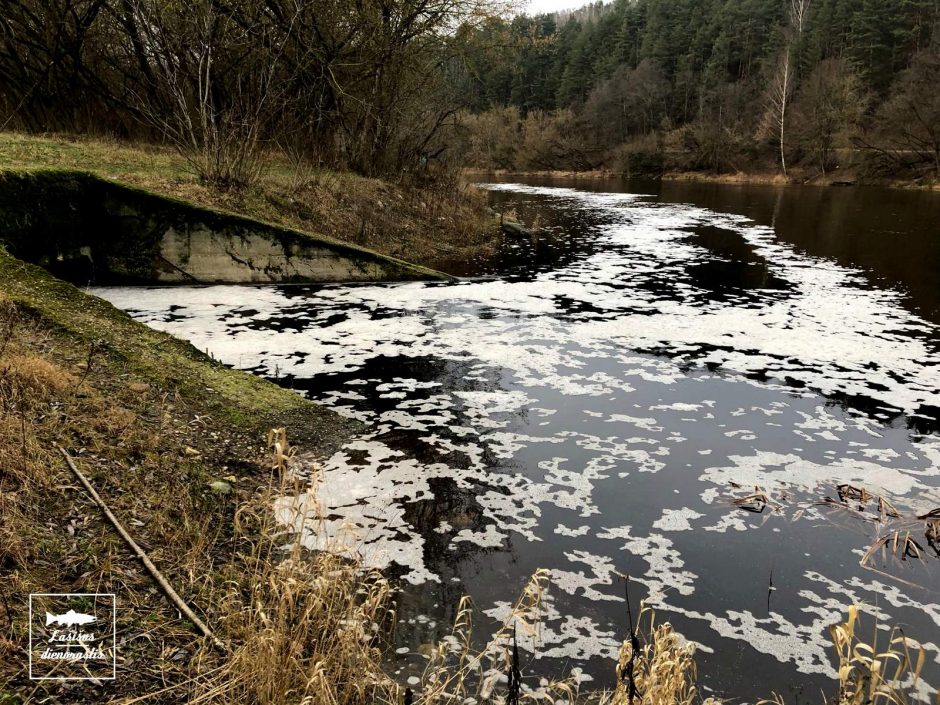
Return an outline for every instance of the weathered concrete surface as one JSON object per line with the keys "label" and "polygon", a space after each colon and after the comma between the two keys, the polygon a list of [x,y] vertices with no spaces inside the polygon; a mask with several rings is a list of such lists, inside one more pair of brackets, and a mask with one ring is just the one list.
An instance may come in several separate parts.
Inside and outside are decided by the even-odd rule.
{"label": "weathered concrete surface", "polygon": [[168,198],[86,173],[50,170],[26,172],[0,172],[0,243],[16,257],[39,264],[60,277],[79,284],[158,283],[244,283],[386,281],[448,278],[447,275],[341,242]]}
{"label": "weathered concrete surface", "polygon": [[195,227],[181,233],[171,226],[161,240],[160,255],[167,266],[157,273],[160,281],[173,282],[199,281],[216,282],[336,281],[381,280],[400,277],[397,270],[389,271],[387,263],[343,255],[327,247],[319,247],[300,242],[282,243],[254,235],[229,235]]}

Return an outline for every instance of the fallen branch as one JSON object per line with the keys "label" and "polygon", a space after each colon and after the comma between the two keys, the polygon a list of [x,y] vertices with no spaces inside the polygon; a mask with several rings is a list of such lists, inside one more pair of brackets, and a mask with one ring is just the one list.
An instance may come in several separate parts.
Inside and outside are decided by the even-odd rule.
{"label": "fallen branch", "polygon": [[70,468],[120,535],[142,561],[154,579],[161,587],[167,596],[175,605],[198,629],[202,634],[211,639],[216,646],[227,654],[230,650],[192,610],[168,582],[163,575],[152,562],[147,554],[133,539],[118,520],[84,475],[80,471],[72,458],[62,446],[57,446]]}

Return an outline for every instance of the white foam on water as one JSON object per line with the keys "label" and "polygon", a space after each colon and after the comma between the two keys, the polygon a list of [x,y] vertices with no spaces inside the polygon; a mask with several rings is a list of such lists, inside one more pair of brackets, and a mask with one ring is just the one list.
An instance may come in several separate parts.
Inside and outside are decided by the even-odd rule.
{"label": "white foam on water", "polygon": [[[759,486],[775,496],[818,498],[819,488],[845,483],[867,487],[913,512],[939,506],[940,439],[900,434],[875,419],[830,408],[821,396],[869,399],[887,415],[940,405],[940,363],[934,326],[905,310],[901,292],[870,287],[863,272],[797,251],[747,219],[686,205],[657,203],[648,197],[500,183],[490,189],[544,198],[595,219],[593,253],[527,279],[320,287],[303,293],[271,287],[108,288],[93,291],[156,328],[179,335],[228,364],[268,374],[318,380],[325,389],[314,398],[369,425],[363,434],[325,461],[317,493],[281,499],[277,508],[283,523],[300,528],[309,547],[356,551],[369,566],[398,567],[407,583],[432,586],[442,581],[424,535],[409,517],[420,502],[448,504],[433,483],[451,483],[458,507],[431,516],[426,531],[453,551],[499,552],[563,541],[551,570],[554,587],[539,644],[524,642],[542,658],[614,658],[622,635],[589,607],[621,602],[617,566],[629,562],[651,601],[670,616],[708,627],[715,640],[701,639],[707,652],[731,638],[803,673],[830,675],[827,628],[852,601],[880,601],[885,621],[901,610],[920,611],[940,626],[936,604],[915,599],[904,587],[852,575],[846,582],[824,577],[836,568],[825,555],[805,577],[815,588],[800,591],[789,612],[714,611],[696,602],[698,585],[710,565],[688,548],[696,536],[724,533],[735,540],[767,526],[784,532],[824,520],[812,505],[756,520],[727,501]],[[725,229],[743,240],[787,289],[740,291],[714,297],[689,272],[713,256],[689,236],[701,225]],[[403,367],[375,377],[369,365],[379,360],[434,361],[435,379],[417,379]],[[395,435],[408,434],[434,453],[435,461],[419,460],[395,448]],[[509,603],[498,600],[482,607],[493,619],[509,613]],[[861,541],[838,560],[852,565],[865,547]],[[679,509],[660,506],[671,491],[681,494]],[[347,375],[339,389],[329,380]],[[794,543],[793,563],[804,552]]]}

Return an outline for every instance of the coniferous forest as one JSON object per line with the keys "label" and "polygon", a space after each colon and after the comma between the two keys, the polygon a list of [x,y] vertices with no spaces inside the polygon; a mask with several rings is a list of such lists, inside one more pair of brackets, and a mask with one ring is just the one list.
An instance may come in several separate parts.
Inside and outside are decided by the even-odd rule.
{"label": "coniferous forest", "polygon": [[489,168],[578,170],[604,168],[631,173],[660,173],[665,169],[728,172],[795,168],[810,175],[848,166],[867,174],[940,174],[940,4],[935,0],[615,0],[570,12],[492,20],[474,33],[474,52],[462,77],[470,105],[468,152],[476,165]]}

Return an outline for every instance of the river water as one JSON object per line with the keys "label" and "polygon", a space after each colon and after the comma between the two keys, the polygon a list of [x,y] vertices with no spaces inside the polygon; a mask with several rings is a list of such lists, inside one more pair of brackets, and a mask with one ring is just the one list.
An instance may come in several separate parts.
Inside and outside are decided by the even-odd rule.
{"label": "river water", "polygon": [[[419,665],[425,645],[447,634],[459,597],[473,596],[480,636],[502,619],[531,574],[541,566],[552,572],[539,643],[525,640],[524,672],[533,679],[580,669],[590,688],[613,685],[613,660],[627,627],[622,575],[630,575],[632,600],[646,599],[687,638],[698,643],[701,679],[715,694],[742,698],[833,691],[828,628],[855,602],[883,625],[898,624],[928,649],[927,682],[940,683],[940,612],[936,555],[917,516],[940,506],[940,282],[940,196],[884,190],[542,182],[484,184],[493,205],[539,223],[538,237],[506,241],[495,255],[459,266],[470,277],[456,282],[341,286],[114,288],[93,290],[140,320],[189,340],[228,364],[270,377],[366,424],[364,433],[322,463],[320,535],[358,546],[366,563],[388,569],[402,584],[396,644],[404,662]],[[900,527],[918,541],[922,558],[880,554],[861,565],[869,545]],[[865,489],[889,500],[901,516],[881,520],[875,500],[839,502],[839,484]],[[736,502],[760,491],[769,500]]]}

